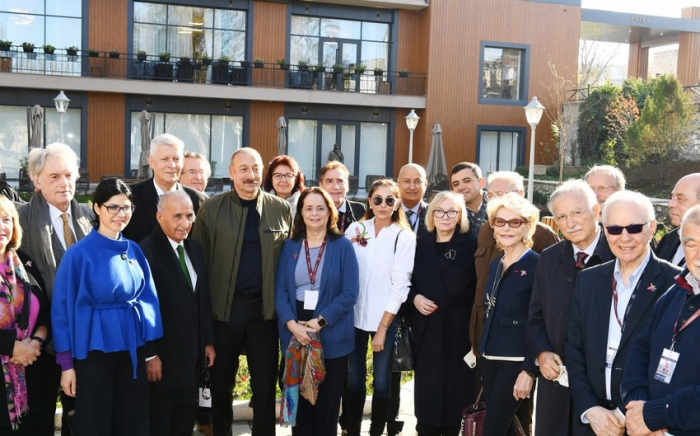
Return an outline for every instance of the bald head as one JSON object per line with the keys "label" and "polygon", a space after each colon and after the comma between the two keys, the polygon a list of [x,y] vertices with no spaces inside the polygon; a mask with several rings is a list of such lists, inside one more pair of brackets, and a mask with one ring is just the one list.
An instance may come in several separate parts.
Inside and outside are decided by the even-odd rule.
{"label": "bald head", "polygon": [[403,166],[399,171],[398,180],[398,185],[400,190],[402,202],[407,208],[411,209],[419,203],[425,194],[427,187],[427,181],[425,169],[419,165],[411,163]]}
{"label": "bald head", "polygon": [[680,226],[684,215],[690,208],[700,203],[700,173],[691,173],[681,178],[676,184],[672,192],[671,200],[668,205],[671,224],[676,227]]}

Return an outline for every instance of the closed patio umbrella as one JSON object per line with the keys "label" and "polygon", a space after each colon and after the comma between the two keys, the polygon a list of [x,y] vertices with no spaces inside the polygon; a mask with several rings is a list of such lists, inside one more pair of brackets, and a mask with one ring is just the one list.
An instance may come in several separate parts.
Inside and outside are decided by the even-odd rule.
{"label": "closed patio umbrella", "polygon": [[139,119],[141,123],[141,151],[139,159],[139,166],[137,176],[137,178],[142,179],[150,178],[150,168],[148,162],[148,157],[150,153],[151,131],[150,127],[151,115],[144,109],[139,116]]}
{"label": "closed patio umbrella", "polygon": [[442,130],[440,124],[436,123],[432,130],[431,148],[427,168],[427,178],[430,186],[436,186],[448,178],[448,173],[442,139]]}
{"label": "closed patio umbrella", "polygon": [[32,108],[28,108],[29,117],[29,142],[28,140],[29,151],[35,148],[43,148],[43,118],[44,114],[42,106],[34,105]]}
{"label": "closed patio umbrella", "polygon": [[280,116],[277,122],[277,128],[278,132],[277,143],[278,155],[283,155],[287,154],[287,141],[285,131],[287,124],[284,117]]}

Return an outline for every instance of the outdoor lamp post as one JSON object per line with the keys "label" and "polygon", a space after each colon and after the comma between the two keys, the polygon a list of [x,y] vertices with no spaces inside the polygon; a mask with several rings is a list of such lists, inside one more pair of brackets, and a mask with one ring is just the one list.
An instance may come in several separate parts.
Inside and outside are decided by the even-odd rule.
{"label": "outdoor lamp post", "polygon": [[414,112],[416,111],[412,109],[410,113],[405,117],[407,126],[410,132],[409,151],[408,163],[412,163],[413,151],[413,135],[418,123],[421,118]]}
{"label": "outdoor lamp post", "polygon": [[537,97],[533,97],[530,103],[524,107],[526,118],[531,128],[530,154],[529,159],[528,189],[527,198],[532,204],[534,193],[534,178],[535,156],[535,134],[536,128],[541,118],[545,108],[538,102]]}
{"label": "outdoor lamp post", "polygon": [[60,124],[60,142],[64,144],[64,132],[63,128],[64,116],[68,108],[70,101],[61,89],[59,94],[53,99],[55,103],[56,110],[60,115],[59,126]]}

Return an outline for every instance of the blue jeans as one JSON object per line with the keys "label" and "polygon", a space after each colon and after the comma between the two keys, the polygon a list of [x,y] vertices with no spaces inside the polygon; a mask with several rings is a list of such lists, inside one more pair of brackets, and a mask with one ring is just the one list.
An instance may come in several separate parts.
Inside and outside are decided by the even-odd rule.
{"label": "blue jeans", "polygon": [[[397,327],[396,317],[387,330],[385,343],[383,351],[373,353],[373,381],[374,397],[380,399],[389,399],[391,396],[391,365],[394,343]],[[354,392],[366,392],[367,367],[366,360],[368,344],[370,340],[374,337],[375,332],[369,332],[355,328],[355,350],[349,355],[348,382],[348,390]]]}

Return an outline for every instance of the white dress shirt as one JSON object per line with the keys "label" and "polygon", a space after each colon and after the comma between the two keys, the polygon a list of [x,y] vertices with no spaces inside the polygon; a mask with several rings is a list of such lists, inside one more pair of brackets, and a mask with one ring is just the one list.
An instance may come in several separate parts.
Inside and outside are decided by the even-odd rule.
{"label": "white dress shirt", "polygon": [[369,332],[376,332],[384,312],[397,313],[402,303],[406,301],[408,295],[414,262],[416,243],[415,235],[410,231],[403,229],[395,223],[382,229],[379,234],[375,235],[374,217],[369,220],[352,223],[345,232],[347,238],[351,240],[357,236],[356,229],[361,233],[366,230],[367,245],[363,247],[356,242],[352,243],[359,265],[359,295],[355,306],[354,321],[355,327]]}
{"label": "white dress shirt", "polygon": [[[64,232],[64,225],[63,220],[60,216],[64,213],[67,213],[69,216],[68,223],[75,237],[75,229],[74,229],[70,205],[68,209],[64,212],[60,210],[51,204],[49,202],[49,207],[50,219],[53,226],[55,232],[63,246],[64,250],[67,250],[66,246]],[[75,239],[77,240],[77,236]]]}
{"label": "white dress shirt", "polygon": [[177,251],[177,247],[182,244],[183,248],[183,251],[185,259],[186,266],[187,266],[191,281],[192,282],[193,290],[196,289],[197,279],[197,274],[194,268],[187,252],[185,248],[183,243],[178,244],[178,243],[168,237],[168,240],[171,246],[175,253],[175,257],[179,259],[179,255]]}
{"label": "white dress shirt", "polygon": [[599,226],[596,226],[596,236],[591,244],[582,250],[578,246],[573,245],[573,256],[575,261],[576,259],[578,251],[582,251],[587,254],[587,256],[584,261],[584,264],[587,264],[591,257],[594,253],[601,235],[601,231]]}

